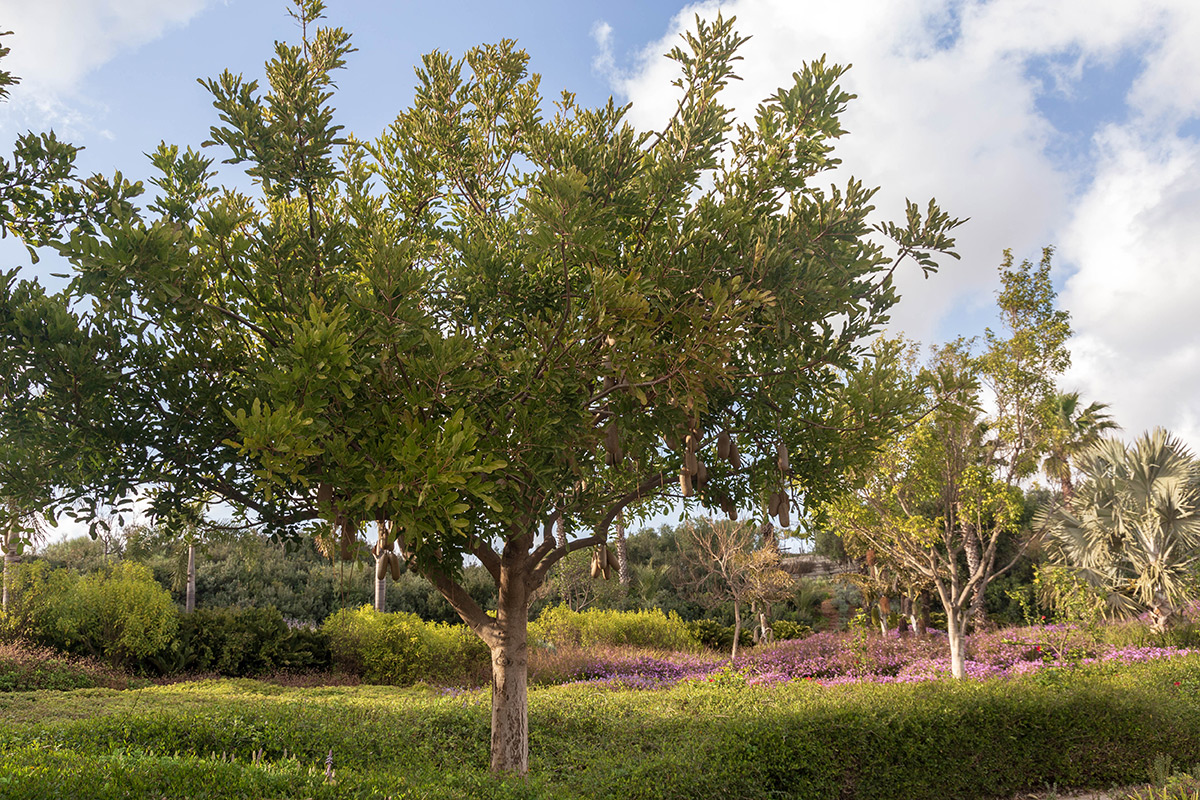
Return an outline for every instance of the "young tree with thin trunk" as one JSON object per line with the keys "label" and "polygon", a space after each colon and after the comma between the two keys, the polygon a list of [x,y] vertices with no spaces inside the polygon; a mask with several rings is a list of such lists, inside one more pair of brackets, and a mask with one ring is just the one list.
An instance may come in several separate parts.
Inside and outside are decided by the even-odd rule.
{"label": "young tree with thin trunk", "polygon": [[715,521],[706,520],[698,523],[687,523],[680,539],[680,553],[693,593],[709,607],[717,607],[727,602],[732,603],[734,626],[731,659],[737,658],[743,624],[742,611],[748,605],[769,604],[784,599],[792,591],[794,582],[791,576],[780,568],[780,551],[765,540],[761,526],[753,522]]}
{"label": "young tree with thin trunk", "polygon": [[[700,507],[747,505],[780,485],[819,499],[839,484],[841,467],[865,458],[903,400],[845,382],[897,298],[892,275],[903,258],[933,270],[932,253],[951,251],[957,219],[910,204],[903,224],[871,224],[872,192],[853,180],[840,189],[817,188],[816,178],[832,166],[839,115],[852,97],[837,86],[844,69],[818,61],[800,67],[793,84],[762,103],[753,122],[735,128],[720,98],[742,42],[729,20],[701,21],[669,55],[681,69],[675,113],[658,132],[636,132],[615,103],[584,110],[568,93],[548,112],[525,54],[509,41],[474,48],[461,60],[436,51],[422,60],[414,102],[375,140],[350,138],[333,121],[333,78],[352,47],[341,29],[318,27],[322,3],[297,0],[301,45],[278,44],[265,87],[228,73],[206,82],[221,119],[209,138],[256,183],[252,194],[214,186],[210,158],[163,144],[153,156],[159,195],[151,206],[97,232],[76,230],[62,248],[77,270],[70,297],[91,299],[96,311],[22,339],[17,357],[41,366],[41,382],[22,401],[48,418],[87,422],[39,433],[109,457],[62,496],[83,497],[83,490],[152,483],[157,511],[209,490],[280,534],[347,532],[370,520],[386,520],[409,567],[432,582],[492,652],[492,769],[523,774],[528,769],[527,628],[530,600],[552,567],[571,552],[606,542],[620,514],[659,511],[680,495]],[[458,581],[465,558],[476,558],[496,582],[496,614],[481,609]],[[80,404],[61,354],[93,349],[106,368],[87,375],[88,399]],[[72,318],[68,299],[43,298],[44,313]],[[10,285],[3,304],[19,304],[24,296]],[[891,257],[869,233],[896,243]]]}
{"label": "young tree with thin trunk", "polygon": [[966,631],[982,588],[1013,566],[1032,539],[1027,539],[1014,558],[1000,567],[995,563],[1000,538],[1017,534],[1022,507],[1020,491],[994,476],[980,457],[988,449],[982,441],[977,402],[978,386],[970,360],[954,347],[938,351],[931,367],[922,374],[929,391],[928,414],[888,442],[872,464],[859,472],[854,487],[825,506],[826,517],[841,536],[849,552],[864,554],[871,549],[911,585],[932,584],[946,614],[953,676],[965,677]]}

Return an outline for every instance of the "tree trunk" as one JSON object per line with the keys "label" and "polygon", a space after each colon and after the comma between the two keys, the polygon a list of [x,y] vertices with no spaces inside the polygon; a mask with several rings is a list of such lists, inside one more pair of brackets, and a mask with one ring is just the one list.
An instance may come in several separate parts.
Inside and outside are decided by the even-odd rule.
{"label": "tree trunk", "polygon": [[618,519],[616,525],[616,545],[618,564],[618,569],[619,583],[623,586],[628,586],[630,582],[630,572],[628,560],[625,525],[623,523],[623,519]]}
{"label": "tree trunk", "polygon": [[[962,533],[968,569],[968,575],[973,576],[985,570],[983,562],[983,550],[977,531],[969,525],[964,525]],[[970,605],[970,612],[968,616],[973,630],[982,630],[986,625],[986,610],[984,604],[984,593],[986,589],[986,581],[980,580],[973,590]]]}
{"label": "tree trunk", "polygon": [[528,770],[528,701],[527,690],[528,668],[527,633],[529,600],[522,575],[514,575],[506,564],[501,577],[496,620],[498,637],[491,645],[492,675],[491,767],[494,773],[526,774]]}
{"label": "tree trunk", "polygon": [[947,608],[947,632],[950,648],[951,671],[954,678],[961,679],[965,677],[965,637],[964,632],[965,616],[960,609]]}
{"label": "tree trunk", "polygon": [[188,546],[186,595],[185,604],[185,612],[189,614],[195,612],[196,586],[195,547],[194,543],[189,542]]}
{"label": "tree trunk", "polygon": [[733,636],[731,659],[737,659],[740,641],[740,636],[742,625],[740,610],[740,604],[735,600],[733,606],[735,623],[734,627]]}
{"label": "tree trunk", "polygon": [[915,627],[918,634],[922,636],[927,635],[931,620],[930,618],[932,597],[928,590],[923,590],[919,596],[919,610]]}
{"label": "tree trunk", "polygon": [[878,602],[879,608],[880,626],[882,635],[886,636],[889,629],[889,620],[891,612],[891,600],[886,594],[881,596]]}
{"label": "tree trunk", "polygon": [[557,546],[564,548],[567,546],[567,537],[565,531],[565,523],[564,518],[560,513],[555,522],[555,535]]}
{"label": "tree trunk", "polygon": [[[388,610],[388,575],[381,578],[376,578],[376,608],[377,612],[382,613]],[[379,563],[378,557],[376,560],[376,575],[378,575]]]}
{"label": "tree trunk", "polygon": [[[382,613],[386,611],[386,586],[387,576],[386,572],[387,568],[386,564],[387,552],[381,547],[377,547],[375,557],[374,606],[375,610]],[[381,568],[384,573],[383,578],[378,578]]]}

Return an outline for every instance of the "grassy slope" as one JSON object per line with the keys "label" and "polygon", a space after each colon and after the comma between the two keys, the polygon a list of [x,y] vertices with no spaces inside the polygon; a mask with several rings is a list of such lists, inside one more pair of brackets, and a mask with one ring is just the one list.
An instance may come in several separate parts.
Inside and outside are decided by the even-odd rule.
{"label": "grassy slope", "polygon": [[[1148,757],[1165,752],[1181,764],[1200,762],[1200,656],[1109,671],[1008,682],[826,687],[803,683],[768,688],[741,685],[737,678],[643,693],[572,685],[535,690],[531,695],[532,781],[499,783],[486,776],[489,701],[485,690],[449,696],[431,688],[356,687],[291,689],[245,680],[201,682],[120,692],[107,689],[13,693],[0,696],[0,797],[88,796],[93,797],[454,797],[769,798],[910,798],[1001,797],[1047,786],[1104,787],[1145,778]],[[327,782],[323,762],[331,749],[336,777]]]}

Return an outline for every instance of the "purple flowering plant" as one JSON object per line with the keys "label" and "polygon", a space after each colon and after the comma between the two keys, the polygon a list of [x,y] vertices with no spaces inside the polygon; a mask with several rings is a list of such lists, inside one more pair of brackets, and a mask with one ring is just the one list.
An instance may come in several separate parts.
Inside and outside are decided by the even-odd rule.
{"label": "purple flowering plant", "polygon": [[[557,662],[551,670],[546,659],[535,652],[530,675],[534,683],[584,683],[615,688],[650,689],[667,687],[686,681],[720,685],[749,685],[809,681],[825,686],[861,682],[883,683],[916,682],[943,679],[950,675],[949,647],[945,635],[935,632],[923,637],[896,633],[864,635],[844,632],[821,632],[802,639],[755,647],[732,660],[715,653],[677,653],[607,646],[554,653]],[[1081,666],[1101,664],[1126,664],[1198,653],[1198,649],[1126,641],[1137,636],[1130,631],[1099,638],[1092,628],[1036,625],[975,634],[968,639],[966,670],[968,679],[1011,678],[1045,672],[1045,677]]]}

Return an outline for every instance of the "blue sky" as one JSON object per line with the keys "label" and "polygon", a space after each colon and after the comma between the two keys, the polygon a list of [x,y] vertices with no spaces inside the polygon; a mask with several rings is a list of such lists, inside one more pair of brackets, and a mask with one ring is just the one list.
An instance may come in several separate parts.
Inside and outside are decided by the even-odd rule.
{"label": "blue sky", "polygon": [[[515,37],[530,54],[548,99],[566,87],[590,105],[612,96],[633,104],[632,121],[653,128],[670,110],[672,69],[661,57],[696,13],[737,15],[741,32],[752,36],[728,96],[747,115],[807,59],[821,56],[854,65],[844,83],[860,96],[846,114],[840,182],[852,174],[883,189],[877,199],[881,218],[900,216],[905,196],[921,202],[934,195],[953,215],[972,218],[959,237],[962,259],[928,281],[915,268],[900,277],[903,296],[893,327],[927,343],[981,332],[992,320],[997,267],[1004,247],[1035,261],[1043,245],[1055,245],[1060,304],[1072,313],[1074,365],[1062,385],[1109,404],[1129,436],[1158,425],[1172,429],[1200,449],[1200,338],[1193,323],[1200,294],[1200,47],[1200,4],[1192,0],[846,0],[738,0],[690,5],[668,0],[601,2],[447,0],[443,3],[330,0],[327,21],[352,31],[357,48],[340,80],[339,121],[361,138],[376,135],[411,98],[413,65],[431,48],[459,54],[474,43]],[[0,112],[0,139],[50,127],[86,148],[81,161],[86,169],[147,178],[147,153],[161,141],[198,146],[216,117],[196,78],[214,76],[226,68],[257,78],[276,38],[295,41],[298,33],[281,0],[0,0],[0,29],[12,29],[10,67],[25,79]],[[10,240],[0,245],[5,267],[25,261]]]}

